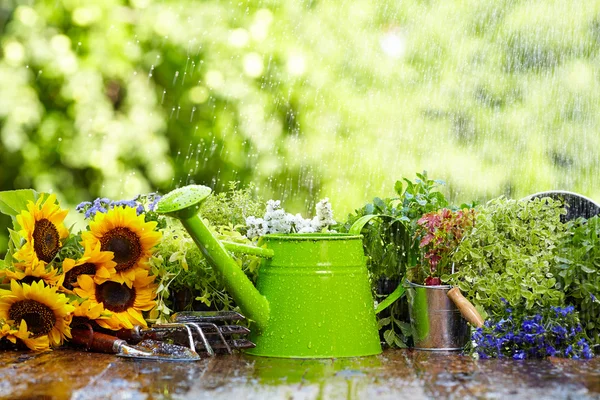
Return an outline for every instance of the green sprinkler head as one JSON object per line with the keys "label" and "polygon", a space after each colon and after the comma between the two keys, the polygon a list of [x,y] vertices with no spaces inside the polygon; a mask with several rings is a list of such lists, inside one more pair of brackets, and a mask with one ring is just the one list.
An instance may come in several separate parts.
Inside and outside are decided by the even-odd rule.
{"label": "green sprinkler head", "polygon": [[158,203],[155,210],[157,213],[166,215],[180,219],[184,219],[192,217],[196,215],[201,204],[212,192],[211,188],[201,185],[189,185],[174,190],[168,193],[161,198]]}

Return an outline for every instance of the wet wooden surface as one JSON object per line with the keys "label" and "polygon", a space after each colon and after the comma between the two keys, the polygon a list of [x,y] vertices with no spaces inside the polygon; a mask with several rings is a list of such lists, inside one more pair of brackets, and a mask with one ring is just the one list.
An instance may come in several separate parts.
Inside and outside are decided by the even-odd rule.
{"label": "wet wooden surface", "polygon": [[30,353],[0,352],[0,399],[168,399],[172,398],[241,400],[246,399],[397,399],[483,398],[498,399],[600,399],[600,359],[581,361],[558,359],[532,361],[488,360],[477,361],[452,353],[438,353],[403,350],[387,350],[381,356],[352,359],[297,360],[250,357],[239,354],[187,363],[144,361],[118,358],[110,355],[88,353],[65,349],[36,355]]}

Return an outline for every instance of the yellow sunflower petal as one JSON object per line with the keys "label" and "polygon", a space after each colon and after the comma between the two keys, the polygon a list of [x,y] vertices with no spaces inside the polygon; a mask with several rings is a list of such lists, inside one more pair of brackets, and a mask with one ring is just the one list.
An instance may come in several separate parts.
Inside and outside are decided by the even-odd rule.
{"label": "yellow sunflower petal", "polygon": [[140,312],[131,308],[127,310],[128,316],[129,314],[129,319],[138,324],[145,327],[148,325]]}

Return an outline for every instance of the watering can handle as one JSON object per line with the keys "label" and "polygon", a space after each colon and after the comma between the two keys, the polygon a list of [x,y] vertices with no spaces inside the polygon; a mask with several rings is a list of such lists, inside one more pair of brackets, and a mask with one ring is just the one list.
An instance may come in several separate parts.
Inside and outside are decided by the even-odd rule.
{"label": "watering can handle", "polygon": [[[402,284],[402,279],[400,279],[400,282],[396,289],[383,301],[377,305],[375,309],[375,313],[377,314],[386,309],[402,296],[405,292],[405,288]],[[373,214],[369,215],[365,215],[356,220],[350,228],[349,231],[350,234],[360,235],[361,231],[367,223],[376,218],[380,218],[391,217],[386,215],[380,214]]]}

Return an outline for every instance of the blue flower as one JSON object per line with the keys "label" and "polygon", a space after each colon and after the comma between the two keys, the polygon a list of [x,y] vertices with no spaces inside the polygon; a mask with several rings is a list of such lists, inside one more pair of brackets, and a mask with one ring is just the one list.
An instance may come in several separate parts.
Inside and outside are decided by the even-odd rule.
{"label": "blue flower", "polygon": [[107,198],[98,198],[93,201],[94,206],[104,206],[108,204],[110,204],[111,200]]}
{"label": "blue flower", "polygon": [[145,212],[144,206],[141,204],[139,204],[136,209],[136,213],[138,216],[143,213]]}
{"label": "blue flower", "polygon": [[540,327],[539,323],[541,320],[541,315],[539,320],[537,317],[540,315],[536,315],[533,320],[527,320],[527,319],[523,321],[522,326],[523,331],[527,333],[538,333],[541,329],[541,325]]}
{"label": "blue flower", "polygon": [[112,206],[115,207],[119,206],[124,207],[136,208],[137,204],[134,200],[120,200],[118,201],[112,202]]}
{"label": "blue flower", "polygon": [[158,202],[161,198],[161,196],[155,193],[152,193],[153,199],[151,203],[150,203],[148,207],[150,211],[154,211],[155,208]]}
{"label": "blue flower", "polygon": [[526,353],[523,351],[518,351],[513,355],[513,359],[518,360],[522,360],[526,358]]}
{"label": "blue flower", "polygon": [[79,203],[76,207],[76,211],[81,211],[85,208],[93,205],[92,204],[92,203],[88,201],[86,201]]}
{"label": "blue flower", "polygon": [[574,306],[571,305],[563,308],[559,307],[552,307],[552,308],[556,313],[557,316],[566,316],[574,312]]}
{"label": "blue flower", "polygon": [[96,210],[93,206],[86,211],[84,215],[86,219],[93,218],[91,217],[95,216]]}
{"label": "blue flower", "polygon": [[557,352],[557,351],[554,347],[550,345],[546,345],[544,351],[545,349],[545,353],[549,356],[554,356]]}

